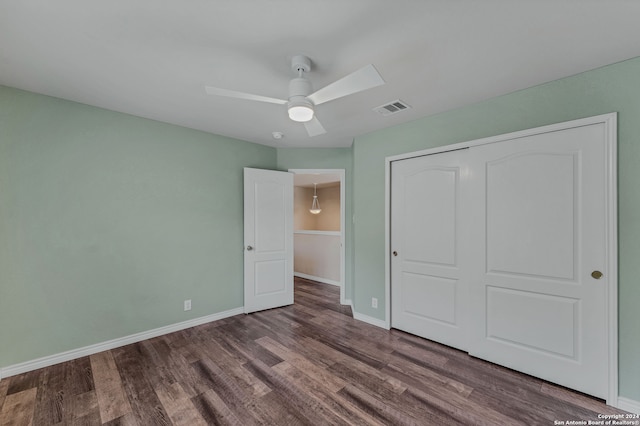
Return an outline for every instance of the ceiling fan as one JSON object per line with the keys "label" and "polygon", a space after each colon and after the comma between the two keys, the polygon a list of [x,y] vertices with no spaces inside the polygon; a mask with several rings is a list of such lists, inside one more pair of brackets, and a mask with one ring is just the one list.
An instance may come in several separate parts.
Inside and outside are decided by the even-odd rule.
{"label": "ceiling fan", "polygon": [[314,107],[321,104],[384,84],[385,82],[372,64],[366,66],[312,93],[312,84],[303,74],[309,72],[311,68],[311,62],[309,58],[303,55],[297,55],[292,58],[291,68],[298,76],[294,78],[289,82],[289,95],[287,100],[269,97],[209,86],[204,87],[207,93],[213,95],[243,99],[248,100],[287,105],[288,114],[290,119],[297,122],[303,122],[308,133],[311,137],[326,133],[326,131],[315,115]]}

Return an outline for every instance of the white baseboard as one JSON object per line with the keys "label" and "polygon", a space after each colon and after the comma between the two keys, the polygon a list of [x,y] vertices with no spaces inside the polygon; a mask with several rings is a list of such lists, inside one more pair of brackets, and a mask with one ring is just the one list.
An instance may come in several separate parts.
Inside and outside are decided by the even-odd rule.
{"label": "white baseboard", "polygon": [[325,278],[314,276],[298,272],[294,272],[294,276],[306,279],[315,281],[336,286],[340,286],[340,282],[332,280]]}
{"label": "white baseboard", "polygon": [[244,307],[240,307],[233,309],[189,320],[158,328],[103,342],[44,357],[0,368],[0,381],[4,378],[16,375],[57,364],[123,346],[167,334],[211,322],[244,313]]}
{"label": "white baseboard", "polygon": [[640,401],[637,401],[622,397],[618,397],[617,406],[617,408],[636,414],[640,414]]}
{"label": "white baseboard", "polygon": [[[375,318],[371,317],[367,315],[363,314],[353,311],[354,315],[354,319],[365,322],[367,323],[381,328],[388,329],[388,328],[385,321]],[[353,305],[352,308],[353,310]]]}
{"label": "white baseboard", "polygon": [[352,313],[354,310],[353,301],[350,299],[346,299],[340,304],[350,306],[352,310]]}

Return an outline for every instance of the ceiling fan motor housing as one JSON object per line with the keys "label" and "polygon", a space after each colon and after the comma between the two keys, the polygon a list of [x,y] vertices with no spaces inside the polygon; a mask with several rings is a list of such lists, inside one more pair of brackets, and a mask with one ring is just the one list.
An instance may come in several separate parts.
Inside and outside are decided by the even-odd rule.
{"label": "ceiling fan motor housing", "polygon": [[299,78],[294,78],[290,81],[289,86],[289,99],[300,96],[305,97],[311,93],[312,89],[311,82],[307,79],[303,77],[297,77]]}
{"label": "ceiling fan motor housing", "polygon": [[303,77],[292,78],[289,84],[289,91],[288,108],[289,116],[292,120],[300,122],[307,122],[313,118],[314,108],[313,103],[306,98],[312,92],[312,87],[310,81]]}

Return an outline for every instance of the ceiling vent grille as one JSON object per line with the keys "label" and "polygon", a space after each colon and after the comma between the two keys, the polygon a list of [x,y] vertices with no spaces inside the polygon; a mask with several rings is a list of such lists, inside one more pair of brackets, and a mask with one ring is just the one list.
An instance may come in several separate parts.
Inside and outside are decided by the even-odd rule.
{"label": "ceiling vent grille", "polygon": [[375,108],[373,110],[379,114],[385,116],[391,115],[405,110],[411,108],[408,104],[398,99],[398,100],[393,101]]}

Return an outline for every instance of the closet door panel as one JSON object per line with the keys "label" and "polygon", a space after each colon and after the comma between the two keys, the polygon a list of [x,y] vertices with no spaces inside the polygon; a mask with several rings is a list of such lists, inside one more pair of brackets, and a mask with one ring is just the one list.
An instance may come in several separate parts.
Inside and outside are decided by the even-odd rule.
{"label": "closet door panel", "polygon": [[461,160],[464,154],[454,152],[405,160],[392,165],[392,283],[392,327],[396,328],[455,347],[465,349],[465,343],[462,326],[465,314],[463,307],[466,291],[466,282],[461,271],[462,251],[461,233],[464,225],[461,221],[463,204],[460,186],[462,173]]}
{"label": "closet door panel", "polygon": [[477,221],[470,237],[473,247],[473,282],[470,287],[471,337],[469,351],[472,355],[603,398],[607,397],[607,364],[608,354],[607,313],[607,278],[596,279],[591,276],[592,270],[602,271],[606,262],[606,217],[604,124],[595,124],[535,135],[471,148],[468,156],[475,178],[472,183],[473,213]]}
{"label": "closet door panel", "polygon": [[486,163],[487,270],[492,273],[503,273],[570,280],[575,278],[576,252],[576,224],[578,208],[577,201],[579,177],[577,167],[580,161],[577,152],[558,153],[554,152],[524,152]]}
{"label": "closet door panel", "polygon": [[402,210],[404,217],[402,224],[402,235],[403,257],[404,261],[418,264],[456,266],[456,244],[457,190],[459,175],[457,168],[443,167],[430,167],[425,170],[403,176],[404,181]]}

